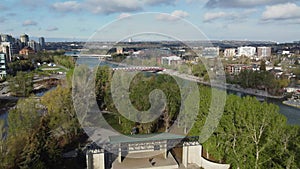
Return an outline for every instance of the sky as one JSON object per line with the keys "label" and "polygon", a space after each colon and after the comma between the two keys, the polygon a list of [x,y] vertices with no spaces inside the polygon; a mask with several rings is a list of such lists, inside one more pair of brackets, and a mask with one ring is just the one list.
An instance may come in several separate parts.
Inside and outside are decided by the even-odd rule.
{"label": "sky", "polygon": [[[300,40],[300,0],[74,0],[70,1],[66,0],[61,1],[55,0],[50,1],[42,0],[0,0],[0,33],[10,34],[18,38],[21,34],[25,33],[32,37],[38,37],[43,36],[50,41],[54,39],[65,40],[67,41],[89,39],[99,33],[102,35],[106,33],[107,37],[102,40],[119,40],[126,37],[126,32],[130,34],[137,34],[142,31],[146,32],[161,31],[165,34],[172,32],[170,36],[174,36],[178,35],[180,39],[191,40],[201,39],[198,34],[187,27],[193,27],[202,33],[203,37],[213,40],[257,40],[281,42],[291,42]],[[115,30],[110,32],[111,28],[115,28]],[[177,34],[186,34],[181,36]]]}

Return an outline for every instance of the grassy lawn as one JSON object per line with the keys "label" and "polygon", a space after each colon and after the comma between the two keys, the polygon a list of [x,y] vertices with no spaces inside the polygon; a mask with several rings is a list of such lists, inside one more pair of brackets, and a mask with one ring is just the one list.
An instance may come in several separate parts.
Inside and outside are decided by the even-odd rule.
{"label": "grassy lawn", "polygon": [[39,67],[38,70],[45,71],[60,72],[66,72],[69,70],[67,70],[62,67],[58,65],[54,66],[43,65]]}

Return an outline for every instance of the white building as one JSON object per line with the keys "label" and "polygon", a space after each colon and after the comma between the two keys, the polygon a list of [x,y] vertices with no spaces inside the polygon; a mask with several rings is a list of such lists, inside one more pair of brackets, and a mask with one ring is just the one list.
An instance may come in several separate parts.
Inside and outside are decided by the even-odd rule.
{"label": "white building", "polygon": [[282,51],[282,55],[290,55],[291,54],[290,51]]}
{"label": "white building", "polygon": [[13,55],[14,54],[18,51],[17,50],[13,45],[12,43],[8,42],[1,42],[0,48],[0,52],[4,53],[5,55],[6,53],[7,60],[5,61],[10,62]]}
{"label": "white building", "polygon": [[161,60],[161,64],[173,65],[176,64],[174,65],[181,63],[182,61],[183,60],[179,57],[174,55],[175,56],[162,57]]}
{"label": "white building", "polygon": [[234,48],[227,48],[229,49],[225,49],[224,52],[224,57],[232,57],[236,55],[236,49]]}
{"label": "white building", "polygon": [[40,51],[40,45],[36,42],[33,40],[32,40],[28,42],[28,46],[32,48],[35,52]]}
{"label": "white building", "polygon": [[6,55],[4,53],[0,53],[0,79],[1,79],[7,75],[6,68]]}
{"label": "white building", "polygon": [[202,51],[202,56],[207,58],[211,58],[218,57],[219,55],[219,49],[220,51],[219,47],[205,47]]}
{"label": "white building", "polygon": [[244,55],[248,57],[254,56],[256,53],[256,48],[254,47],[248,46],[244,46],[246,47],[239,47],[238,50],[238,56],[240,56]]}

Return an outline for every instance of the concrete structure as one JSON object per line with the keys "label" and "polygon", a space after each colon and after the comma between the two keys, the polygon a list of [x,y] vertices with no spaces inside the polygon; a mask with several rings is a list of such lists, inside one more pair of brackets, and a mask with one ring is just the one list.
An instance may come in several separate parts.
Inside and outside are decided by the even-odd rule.
{"label": "concrete structure", "polygon": [[236,49],[234,48],[227,48],[229,49],[225,49],[224,52],[224,57],[232,57],[236,55]]}
{"label": "concrete structure", "polygon": [[271,47],[258,47],[257,50],[257,56],[261,58],[264,57],[270,57],[271,55]]}
{"label": "concrete structure", "polygon": [[6,77],[7,73],[6,60],[6,55],[4,53],[0,53],[0,79],[4,79],[2,78]]}
{"label": "concrete structure", "polygon": [[39,40],[40,49],[42,50],[45,49],[45,45],[46,47],[45,42],[45,38],[44,37],[40,37]]}
{"label": "concrete structure", "polygon": [[292,53],[289,51],[282,51],[282,55],[290,55]]}
{"label": "concrete structure", "polygon": [[[190,139],[186,139],[185,136],[177,135],[169,133],[162,133],[157,137],[153,137],[153,135],[135,135],[134,137],[120,136],[111,136],[110,141],[107,145],[97,146],[93,148],[89,147],[86,154],[87,169],[141,169],[139,168],[148,169],[163,169],[186,168],[198,168],[202,167],[210,169],[210,168],[219,169],[227,169],[231,166],[227,164],[218,164],[207,160],[202,157],[202,147],[197,140],[200,138],[196,137]],[[176,147],[181,150],[176,153],[172,149]],[[106,150],[100,148],[105,146]]]}
{"label": "concrete structure", "polygon": [[22,34],[20,37],[20,39],[22,43],[23,46],[21,47],[24,47],[28,45],[29,40],[29,36],[26,34]]}
{"label": "concrete structure", "polygon": [[40,50],[40,47],[38,43],[37,43],[33,40],[32,40],[28,42],[28,46],[34,50],[36,52]]}
{"label": "concrete structure", "polygon": [[16,46],[15,46],[10,42],[1,42],[0,48],[0,52],[5,53],[6,55],[7,60],[5,61],[10,62],[13,55],[14,54],[17,52]]}
{"label": "concrete structure", "polygon": [[119,54],[123,54],[123,48],[121,47],[117,47],[116,49],[116,53]]}
{"label": "concrete structure", "polygon": [[205,47],[202,51],[202,57],[210,58],[214,58],[219,56],[219,51],[220,51],[219,47]]}
{"label": "concrete structure", "polygon": [[182,59],[180,57],[173,55],[174,56],[162,57],[161,58],[161,64],[174,65],[176,65],[182,63]]}
{"label": "concrete structure", "polygon": [[249,57],[254,56],[256,53],[256,48],[254,47],[248,46],[244,46],[246,47],[239,47],[238,50],[238,56],[242,56],[243,55]]}
{"label": "concrete structure", "polygon": [[11,35],[5,34],[1,34],[1,42],[11,42],[11,44],[14,40],[14,39]]}

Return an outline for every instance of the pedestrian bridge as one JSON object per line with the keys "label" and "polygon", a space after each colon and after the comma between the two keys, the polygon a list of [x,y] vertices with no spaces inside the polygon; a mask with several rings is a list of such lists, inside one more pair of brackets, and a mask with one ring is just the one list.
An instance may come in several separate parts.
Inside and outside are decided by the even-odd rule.
{"label": "pedestrian bridge", "polygon": [[158,72],[163,71],[166,69],[159,67],[144,67],[139,66],[135,67],[123,67],[113,68],[113,71],[145,71]]}

